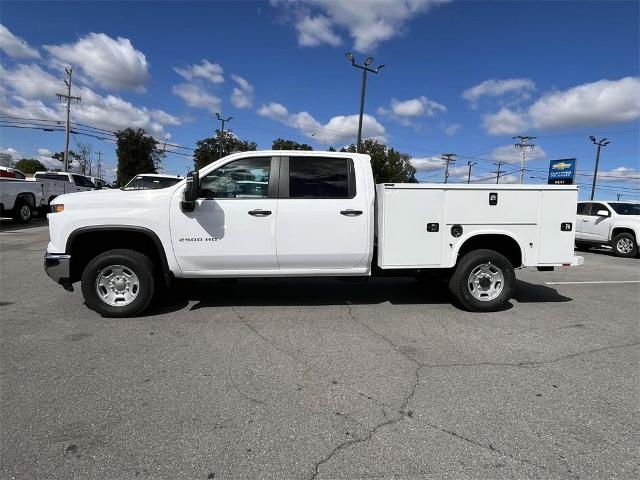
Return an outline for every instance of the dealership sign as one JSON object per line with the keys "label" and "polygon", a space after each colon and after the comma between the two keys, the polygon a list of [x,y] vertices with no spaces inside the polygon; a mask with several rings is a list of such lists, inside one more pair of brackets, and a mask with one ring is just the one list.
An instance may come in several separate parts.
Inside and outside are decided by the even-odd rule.
{"label": "dealership sign", "polygon": [[574,183],[576,158],[571,159],[551,160],[549,169],[548,184],[559,185],[569,185]]}

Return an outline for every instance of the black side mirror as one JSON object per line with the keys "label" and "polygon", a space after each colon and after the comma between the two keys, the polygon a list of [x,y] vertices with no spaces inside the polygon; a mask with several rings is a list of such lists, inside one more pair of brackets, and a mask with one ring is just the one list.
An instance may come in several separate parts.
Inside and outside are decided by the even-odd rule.
{"label": "black side mirror", "polygon": [[186,180],[186,185],[183,194],[183,200],[181,203],[181,207],[183,211],[190,212],[195,209],[195,202],[198,197],[199,199],[200,190],[199,175],[198,171],[192,171],[187,174]]}

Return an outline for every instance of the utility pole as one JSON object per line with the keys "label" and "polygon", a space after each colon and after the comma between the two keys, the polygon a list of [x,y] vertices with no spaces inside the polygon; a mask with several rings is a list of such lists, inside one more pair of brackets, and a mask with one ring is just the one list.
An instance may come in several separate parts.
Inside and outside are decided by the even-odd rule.
{"label": "utility pole", "polygon": [[[221,123],[221,140],[223,140],[224,128],[225,122],[229,122],[234,118],[231,116],[227,118],[222,118],[219,112],[216,112],[216,116],[217,118]],[[221,143],[220,141],[219,146],[220,153],[219,154],[221,159],[223,154],[222,141]]]}
{"label": "utility pole", "polygon": [[67,87],[67,94],[62,94],[58,93],[57,95],[61,101],[62,100],[65,99],[67,103],[66,108],[66,136],[65,140],[64,161],[64,171],[67,172],[68,170],[69,139],[70,135],[70,108],[72,100],[81,101],[80,97],[71,95],[72,83],[72,68],[65,68],[68,79],[64,81]]}
{"label": "utility pole", "polygon": [[96,153],[98,157],[96,165],[97,171],[97,177],[101,178],[101,158],[102,152],[96,152]]}
{"label": "utility pole", "polygon": [[595,136],[589,136],[590,139],[597,147],[596,159],[593,180],[591,193],[590,200],[594,200],[594,198],[599,162],[601,147],[607,146],[611,142],[604,138],[597,142]]}
{"label": "utility pole", "polygon": [[496,180],[496,184],[498,184],[499,183],[500,173],[502,162],[499,162],[495,164],[497,167],[497,171],[492,173],[496,173],[497,175]]}
{"label": "utility pole", "polygon": [[444,153],[446,154],[442,154],[442,159],[445,163],[445,168],[444,181],[445,185],[448,181],[449,173],[449,165],[455,163],[455,157],[458,155],[451,153]]}
{"label": "utility pole", "polygon": [[526,136],[516,136],[512,139],[521,141],[513,146],[521,151],[520,174],[520,183],[523,184],[524,182],[524,168],[526,153],[527,148],[532,150],[536,146],[533,144],[529,144],[528,142],[537,138],[538,137]]}
{"label": "utility pole", "polygon": [[624,195],[622,194],[617,194],[617,201],[620,201],[620,198]]}
{"label": "utility pole", "polygon": [[473,162],[469,161],[467,162],[468,168],[468,177],[467,184],[471,183],[470,182],[471,172],[472,166],[476,165],[477,162]]}
{"label": "utility pole", "polygon": [[374,60],[374,58],[369,56],[364,62],[363,65],[358,65],[352,53],[349,52],[345,54],[346,58],[350,61],[353,67],[358,68],[362,70],[362,78],[361,89],[360,104],[359,117],[358,132],[356,148],[357,153],[361,151],[362,133],[362,129],[364,106],[367,74],[367,72],[378,74],[380,69],[384,68],[384,63],[373,69],[368,67]]}

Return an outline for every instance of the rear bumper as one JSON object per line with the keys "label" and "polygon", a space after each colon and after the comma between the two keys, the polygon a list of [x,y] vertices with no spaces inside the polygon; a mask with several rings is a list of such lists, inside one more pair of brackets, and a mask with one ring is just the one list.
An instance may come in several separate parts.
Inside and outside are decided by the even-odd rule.
{"label": "rear bumper", "polygon": [[44,260],[44,267],[46,274],[58,284],[66,285],[70,284],[70,264],[71,256],[67,254],[61,254],[45,253]]}
{"label": "rear bumper", "polygon": [[580,256],[574,256],[570,264],[568,265],[562,265],[565,266],[579,266],[584,264],[584,257]]}

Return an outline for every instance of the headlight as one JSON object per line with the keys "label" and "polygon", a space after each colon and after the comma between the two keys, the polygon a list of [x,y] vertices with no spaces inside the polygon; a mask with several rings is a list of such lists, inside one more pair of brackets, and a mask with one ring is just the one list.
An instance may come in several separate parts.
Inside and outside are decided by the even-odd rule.
{"label": "headlight", "polygon": [[59,213],[63,211],[64,211],[64,204],[56,204],[51,206],[51,212],[54,213]]}

